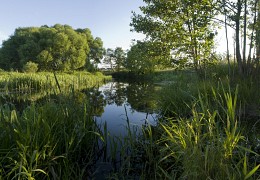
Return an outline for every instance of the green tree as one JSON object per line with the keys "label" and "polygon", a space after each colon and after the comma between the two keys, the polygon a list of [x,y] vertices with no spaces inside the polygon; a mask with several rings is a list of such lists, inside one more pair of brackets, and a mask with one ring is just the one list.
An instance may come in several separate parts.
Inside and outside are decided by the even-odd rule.
{"label": "green tree", "polygon": [[126,55],[125,51],[120,47],[116,47],[115,51],[114,52],[115,64],[117,72],[119,72],[124,65],[125,65]]}
{"label": "green tree", "polygon": [[173,56],[177,59],[188,61],[192,61],[195,67],[198,68],[201,62],[203,63],[208,60],[213,46],[213,38],[214,36],[212,18],[215,14],[214,10],[215,4],[214,0],[181,0],[183,1],[175,0],[169,1],[147,0],[143,0],[147,5],[140,8],[143,14],[144,15],[133,14],[131,26],[133,27],[135,31],[143,33],[154,42],[160,42],[163,47],[172,49]]}
{"label": "green tree", "polygon": [[101,62],[101,60],[103,57],[105,49],[103,47],[103,40],[102,42],[101,38],[98,37],[96,38],[91,42],[89,46],[90,46],[90,50],[89,57],[90,60],[94,60],[94,64],[95,62],[96,64]]}
{"label": "green tree", "polygon": [[103,61],[103,62],[109,65],[111,70],[114,71],[115,61],[115,57],[114,50],[110,48],[108,48],[105,53],[105,57]]}
{"label": "green tree", "polygon": [[23,70],[25,72],[29,72],[33,73],[38,71],[38,64],[37,64],[33,62],[29,61],[24,65]]}
{"label": "green tree", "polygon": [[[249,74],[252,72],[253,64],[258,61],[256,57],[252,62],[252,56],[258,55],[259,51],[256,51],[256,54],[253,55],[252,50],[251,50],[255,44],[257,50],[257,43],[259,43],[257,36],[259,30],[257,23],[257,12],[259,12],[259,0],[235,0],[237,1],[229,0],[224,0],[222,1],[217,1],[220,5],[221,9],[219,11],[228,19],[224,19],[227,25],[227,21],[230,27],[234,28],[235,32],[235,54],[239,72],[241,74]],[[247,44],[249,38],[249,46],[249,52]],[[245,55],[248,51],[248,56]]]}
{"label": "green tree", "polygon": [[91,66],[90,59],[97,61],[102,58],[103,46],[103,41],[99,38],[93,38],[89,29],[81,29],[75,30],[70,26],[57,24],[52,27],[45,26],[37,27],[17,28],[13,36],[11,36],[8,40],[4,42],[0,51],[0,67],[6,70],[12,69],[23,70],[24,65],[29,61],[31,61],[38,64],[39,70],[43,71],[55,69],[55,70],[66,71],[81,69],[87,66]]}
{"label": "green tree", "polygon": [[[86,64],[86,68],[88,68],[88,66],[94,66],[99,63],[100,63],[102,58],[103,58],[104,52],[106,51],[103,46],[103,42],[101,38],[99,37],[94,38],[91,33],[90,29],[86,28],[87,29],[77,29],[76,31],[82,34],[84,37],[88,42],[89,48],[90,50],[88,55]],[[94,67],[90,67],[91,69]],[[93,63],[90,62],[92,61]]]}
{"label": "green tree", "polygon": [[143,41],[145,42],[139,41],[137,41],[130,49],[127,54],[127,58],[126,60],[125,67],[132,72],[139,74],[151,73],[152,72],[160,65],[165,66],[169,65],[171,60],[170,49],[168,49],[163,46],[161,46],[161,43],[155,42]]}

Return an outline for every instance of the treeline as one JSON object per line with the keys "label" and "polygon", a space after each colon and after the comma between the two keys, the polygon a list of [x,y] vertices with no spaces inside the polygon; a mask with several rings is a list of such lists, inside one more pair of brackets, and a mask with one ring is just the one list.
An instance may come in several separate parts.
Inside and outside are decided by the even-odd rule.
{"label": "treeline", "polygon": [[[226,44],[222,44],[227,47],[227,51],[226,58],[230,66],[230,54],[233,53],[237,65],[239,74],[252,74],[253,71],[257,72],[260,66],[260,0],[218,0],[170,1],[144,0],[145,5],[140,8],[142,14],[133,13],[131,25],[135,31],[146,35],[147,37],[145,42],[138,43],[129,50],[135,52],[133,61],[137,61],[141,55],[143,59],[153,67],[161,61],[157,53],[161,54],[162,59],[169,59],[171,64],[176,64],[179,66],[185,66],[187,63],[192,65],[196,70],[202,69],[216,60],[215,47],[215,43],[214,39],[218,32],[218,27],[225,27]],[[228,26],[234,30],[234,53],[229,46],[230,42],[228,31]],[[144,48],[144,44],[148,44],[147,48]],[[149,52],[142,55],[144,51]],[[135,66],[132,70],[136,70]]]}
{"label": "treeline", "polygon": [[65,71],[70,71],[82,69],[89,69],[93,68],[93,63],[90,62],[98,63],[103,57],[104,48],[102,40],[98,37],[94,38],[89,29],[74,29],[68,25],[63,25],[57,24],[51,27],[46,26],[36,27],[17,28],[12,36],[8,40],[4,41],[0,50],[0,68],[7,70],[30,71],[48,71],[52,70]]}

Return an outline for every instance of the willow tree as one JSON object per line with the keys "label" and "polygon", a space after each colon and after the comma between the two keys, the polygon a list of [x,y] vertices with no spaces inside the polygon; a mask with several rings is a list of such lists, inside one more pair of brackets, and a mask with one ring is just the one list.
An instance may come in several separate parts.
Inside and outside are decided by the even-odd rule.
{"label": "willow tree", "polygon": [[70,26],[57,24],[51,27],[46,26],[38,27],[33,27],[17,28],[14,33],[9,39],[5,41],[0,49],[0,67],[6,70],[14,69],[18,70],[22,70],[23,66],[28,62],[32,62],[37,64],[40,71],[47,71],[53,69],[63,71],[68,71],[86,68],[86,65],[90,65],[90,59],[97,61],[102,58],[103,52],[103,41],[99,38],[95,38],[91,35],[91,31],[88,29],[79,29],[75,30]]}
{"label": "willow tree", "polygon": [[147,5],[140,7],[143,15],[133,13],[132,21],[131,25],[135,31],[146,34],[148,39],[154,42],[155,41],[161,42],[166,48],[171,48],[175,58],[188,62],[192,62],[197,70],[200,64],[206,62],[209,58],[213,45],[213,40],[214,34],[213,29],[212,18],[215,15],[214,10],[215,4],[214,0],[175,0],[164,1],[152,0],[143,0]]}

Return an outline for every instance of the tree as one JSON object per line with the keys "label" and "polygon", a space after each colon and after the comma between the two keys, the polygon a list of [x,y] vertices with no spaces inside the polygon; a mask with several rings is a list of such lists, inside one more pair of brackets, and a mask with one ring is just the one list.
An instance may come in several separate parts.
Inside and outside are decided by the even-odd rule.
{"label": "tree", "polygon": [[76,31],[80,33],[85,36],[85,37],[88,42],[88,46],[89,44],[90,51],[87,58],[88,59],[86,64],[92,65],[91,64],[90,60],[91,62],[92,60],[94,64],[96,64],[100,63],[102,58],[103,58],[104,52],[105,51],[106,51],[103,46],[103,42],[101,38],[99,37],[94,38],[91,33],[90,29],[86,28],[87,29],[77,29]]}
{"label": "tree", "polygon": [[144,15],[133,14],[131,26],[133,26],[135,31],[144,33],[152,41],[161,43],[161,45],[167,49],[172,49],[175,57],[183,57],[179,60],[185,59],[188,61],[192,61],[196,69],[198,68],[201,62],[206,62],[206,61],[210,55],[213,44],[213,38],[214,36],[212,18],[215,14],[214,8],[215,4],[214,0],[193,0],[195,1],[185,0],[180,1],[176,0],[170,1],[143,0],[147,5],[140,8]]}
{"label": "tree", "polygon": [[119,72],[122,67],[124,66],[126,58],[126,54],[124,50],[120,47],[117,47],[114,52],[115,64],[117,71]]}
{"label": "tree", "polygon": [[30,61],[29,61],[24,65],[23,70],[25,72],[31,72],[32,73],[37,72],[38,68],[38,64],[34,63]]}
{"label": "tree", "polygon": [[103,45],[103,40],[102,42],[101,38],[98,37],[94,39],[90,44],[90,49],[89,58],[90,60],[94,60],[94,64],[95,62],[96,64],[101,62],[102,57],[103,58],[105,48],[104,50]]}
{"label": "tree", "polygon": [[[226,16],[230,26],[233,27],[234,25],[235,35],[235,52],[238,69],[240,74],[250,74],[253,62],[251,59],[253,55],[251,50],[255,44],[257,49],[257,35],[258,31],[257,24],[257,11],[259,11],[259,0],[235,0],[237,1],[229,0],[223,0],[217,2],[219,2],[222,8],[220,11],[223,15],[223,11]],[[250,39],[249,47],[248,56],[246,56],[247,48],[247,40]],[[248,36],[249,33],[252,36]],[[256,50],[256,54],[258,53]],[[242,56],[241,54],[242,51]]]}
{"label": "tree", "polygon": [[260,4],[258,0],[254,0],[256,1],[256,7],[257,7],[255,11],[257,12],[257,16],[256,29],[256,61],[258,66],[260,62]]}
{"label": "tree", "polygon": [[91,66],[90,59],[94,59],[96,61],[101,58],[102,58],[103,44],[102,40],[99,38],[93,38],[89,29],[81,29],[75,30],[70,26],[57,24],[52,27],[45,26],[39,27],[35,27],[17,28],[13,36],[11,36],[8,40],[4,42],[0,51],[0,67],[6,70],[12,69],[23,70],[23,66],[29,61],[36,63],[40,71],[51,70],[68,71],[75,70],[83,68],[87,66]]}
{"label": "tree", "polygon": [[114,50],[110,48],[108,48],[105,53],[104,63],[108,64],[109,65],[111,70],[114,71],[115,61],[115,59]]}
{"label": "tree", "polygon": [[157,66],[162,65],[169,63],[171,58],[170,56],[169,49],[163,49],[163,46],[160,46],[160,43],[156,42],[151,42],[147,41],[141,42],[143,41],[137,41],[137,43],[133,45],[127,54],[127,57],[125,67],[132,72],[139,74],[141,74],[150,73],[154,71]]}

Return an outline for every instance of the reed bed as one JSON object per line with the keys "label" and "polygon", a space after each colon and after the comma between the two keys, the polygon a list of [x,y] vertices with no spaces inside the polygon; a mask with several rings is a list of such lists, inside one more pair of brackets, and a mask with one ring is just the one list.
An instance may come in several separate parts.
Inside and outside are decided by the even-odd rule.
{"label": "reed bed", "polygon": [[[91,112],[91,107],[87,97],[79,92],[75,92],[68,95],[61,95],[38,104],[32,104],[19,113],[11,104],[5,104],[1,105],[0,122],[0,179],[71,179],[72,177],[76,179],[83,179],[91,176],[95,162],[97,161],[102,148],[102,137],[100,129],[96,125]],[[76,98],[80,96],[82,98]]]}
{"label": "reed bed", "polygon": [[224,88],[220,82],[218,88],[213,87],[210,91],[200,91],[197,98],[194,97],[192,102],[189,107],[191,112],[188,116],[176,116],[169,118],[162,117],[159,121],[159,126],[152,126],[147,124],[142,127],[142,134],[137,134],[128,127],[128,136],[124,138],[124,142],[119,140],[121,148],[117,151],[120,155],[120,168],[109,176],[113,179],[134,179],[138,178],[143,179],[240,179],[260,179],[259,169],[260,165],[259,158],[259,154],[253,151],[250,145],[247,144],[247,138],[243,134],[243,129],[240,120],[241,103],[238,101],[239,87],[238,85],[233,92],[229,87]]}
{"label": "reed bed", "polygon": [[102,83],[107,80],[111,80],[111,77],[102,75],[104,74],[98,73],[92,74],[88,72],[75,72],[70,74],[62,73],[41,72],[39,73],[29,73],[7,72],[0,72],[0,90],[2,94],[5,93],[9,94],[18,93],[38,92],[41,91],[56,91],[56,92],[69,90],[72,87],[79,90],[95,86]]}

